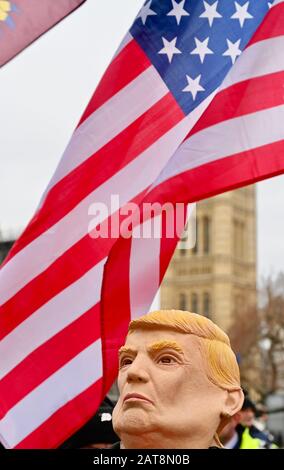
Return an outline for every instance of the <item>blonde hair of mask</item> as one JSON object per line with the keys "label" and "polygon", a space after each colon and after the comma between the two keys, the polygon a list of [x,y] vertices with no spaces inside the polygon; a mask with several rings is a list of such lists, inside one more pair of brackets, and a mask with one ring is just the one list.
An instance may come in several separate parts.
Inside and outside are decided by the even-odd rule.
{"label": "blonde hair of mask", "polygon": [[240,390],[240,376],[239,369],[234,352],[232,351],[229,338],[222,330],[209,319],[205,317],[191,312],[176,310],[160,310],[151,312],[132,321],[129,326],[129,333],[138,329],[145,329],[164,328],[186,334],[191,334],[197,337],[199,341],[199,349],[204,358],[205,371],[209,380],[216,385],[225,390]]}

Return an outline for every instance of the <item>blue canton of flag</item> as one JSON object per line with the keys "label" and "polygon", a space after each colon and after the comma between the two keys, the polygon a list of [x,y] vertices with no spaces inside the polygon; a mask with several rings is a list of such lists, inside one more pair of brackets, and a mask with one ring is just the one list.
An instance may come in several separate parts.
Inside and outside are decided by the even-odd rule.
{"label": "blue canton of flag", "polygon": [[165,82],[184,112],[188,114],[195,108],[208,96],[219,87],[229,70],[243,50],[262,21],[273,2],[266,0],[241,0],[237,1],[229,0],[206,1],[194,0],[151,0],[146,2],[140,11],[130,32],[143,49]]}

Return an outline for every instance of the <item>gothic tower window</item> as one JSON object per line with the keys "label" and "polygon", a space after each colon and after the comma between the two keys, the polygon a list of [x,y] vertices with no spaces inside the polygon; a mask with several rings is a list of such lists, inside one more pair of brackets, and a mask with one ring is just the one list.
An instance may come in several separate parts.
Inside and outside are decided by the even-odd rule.
{"label": "gothic tower window", "polygon": [[210,296],[208,292],[205,292],[203,296],[203,312],[204,316],[208,317],[209,319],[210,315],[210,311],[211,309],[210,302]]}
{"label": "gothic tower window", "polygon": [[186,295],[183,293],[182,292],[179,296],[179,309],[182,310],[187,310],[187,306]]}
{"label": "gothic tower window", "polygon": [[199,229],[199,222],[197,218],[196,220],[196,241],[194,247],[192,248],[192,252],[193,254],[197,254],[198,252],[198,245]]}
{"label": "gothic tower window", "polygon": [[193,293],[191,297],[191,309],[193,313],[198,313],[198,297],[196,293]]}
{"label": "gothic tower window", "polygon": [[210,250],[210,220],[207,216],[203,218],[203,246],[204,252],[205,254],[209,254]]}

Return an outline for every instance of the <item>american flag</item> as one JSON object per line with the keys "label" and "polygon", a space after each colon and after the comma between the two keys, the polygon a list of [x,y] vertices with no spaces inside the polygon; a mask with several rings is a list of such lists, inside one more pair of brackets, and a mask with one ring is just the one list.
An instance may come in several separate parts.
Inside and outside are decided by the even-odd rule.
{"label": "american flag", "polygon": [[[128,240],[128,254],[115,238],[91,238],[88,232],[89,221],[88,210],[93,202],[104,203],[109,209],[108,215],[100,224],[108,224],[117,216],[118,208],[111,213],[111,196],[119,194],[121,207],[129,201],[140,203],[170,196],[170,200],[194,200],[202,197],[200,187],[207,196],[229,188],[228,178],[208,168],[206,159],[216,157],[215,146],[224,156],[233,154],[228,149],[230,138],[224,137],[230,117],[275,108],[275,100],[282,98],[282,82],[278,75],[279,93],[267,92],[271,103],[253,100],[253,94],[240,108],[238,98],[233,92],[232,101],[227,107],[226,94],[231,86],[224,79],[240,87],[246,79],[249,84],[263,75],[266,86],[283,68],[280,45],[275,44],[271,55],[269,41],[281,39],[281,21],[276,21],[283,12],[283,2],[276,1],[268,16],[269,6],[267,0],[236,1],[226,0],[195,1],[153,0],[145,3],[88,105],[31,222],[15,245],[1,270],[0,361],[0,436],[5,446],[15,448],[51,448],[59,445],[94,414],[115,376],[117,339],[122,342],[129,317],[140,314],[158,286],[176,242],[159,243],[145,260],[150,277],[142,295],[129,284],[129,272],[139,289],[142,270],[138,269],[144,252],[140,245],[144,240]],[[212,142],[212,155],[205,149],[200,160],[194,139],[214,125],[221,125],[225,126]],[[251,44],[244,54],[258,44],[266,44],[260,52],[253,54],[238,70],[239,56],[253,36]],[[202,183],[190,176],[192,196],[186,194],[187,172],[195,161],[193,170],[205,168]],[[270,172],[251,170],[259,178],[280,172],[278,157],[274,154]],[[105,303],[101,309],[101,291],[104,265],[113,246],[104,281]],[[266,61],[258,57],[269,48]],[[270,142],[280,142],[273,133]],[[181,173],[185,184],[178,185]],[[210,183],[212,173],[217,184]],[[121,263],[116,265],[115,251]],[[113,276],[114,284],[109,284],[109,276]],[[137,309],[131,301],[140,303]],[[194,148],[197,155],[191,158]]]}
{"label": "american flag", "polygon": [[26,47],[82,4],[85,0],[52,0],[19,0],[0,0],[0,67],[6,63]]}

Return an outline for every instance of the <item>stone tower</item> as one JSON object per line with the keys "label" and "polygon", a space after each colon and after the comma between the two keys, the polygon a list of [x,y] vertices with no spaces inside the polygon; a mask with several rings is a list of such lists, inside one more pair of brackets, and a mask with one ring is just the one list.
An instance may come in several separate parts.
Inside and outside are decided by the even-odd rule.
{"label": "stone tower", "polygon": [[197,241],[194,249],[177,249],[169,267],[161,288],[161,308],[177,308],[189,310],[208,316],[222,328],[226,331],[230,327],[236,310],[245,309],[256,304],[256,219],[255,186],[248,186],[234,191],[228,192],[201,202],[197,204]]}

